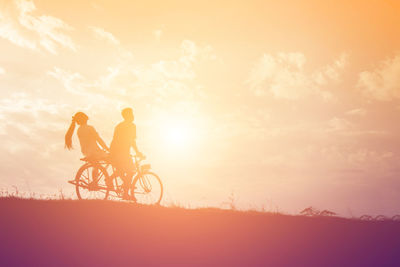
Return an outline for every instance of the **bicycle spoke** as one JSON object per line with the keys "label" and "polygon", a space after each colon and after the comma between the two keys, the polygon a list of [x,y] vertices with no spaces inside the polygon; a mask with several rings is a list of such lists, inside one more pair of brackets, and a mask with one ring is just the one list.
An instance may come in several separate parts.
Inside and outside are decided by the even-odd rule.
{"label": "bicycle spoke", "polygon": [[135,179],[135,183],[133,187],[135,189],[131,191],[133,191],[138,203],[145,204],[157,204],[161,201],[163,190],[162,184],[159,178],[153,173],[146,173],[141,176],[136,178]]}
{"label": "bicycle spoke", "polygon": [[[119,200],[122,198],[124,181],[118,176],[112,179],[113,188],[109,188],[105,181],[110,178],[107,170],[111,173],[115,172],[111,165],[102,162],[94,164],[88,163],[80,168],[76,176],[75,181],[76,191],[79,199],[107,199],[108,197],[113,200]],[[159,204],[162,198],[163,192],[163,187],[161,181],[157,175],[147,170],[145,173],[139,173],[134,177],[129,190],[131,194],[135,196],[138,203],[143,204]]]}
{"label": "bicycle spoke", "polygon": [[76,184],[76,191],[79,199],[105,199],[108,195],[108,191],[105,183],[105,179],[108,175],[105,169],[100,165],[93,165],[89,164],[83,166],[78,172],[76,178],[77,183]]}

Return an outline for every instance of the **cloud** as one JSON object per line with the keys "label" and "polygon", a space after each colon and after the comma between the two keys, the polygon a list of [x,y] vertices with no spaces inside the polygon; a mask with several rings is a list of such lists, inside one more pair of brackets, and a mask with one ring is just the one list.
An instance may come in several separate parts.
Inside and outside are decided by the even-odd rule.
{"label": "cloud", "polygon": [[367,112],[365,109],[361,108],[356,108],[358,109],[353,109],[346,112],[346,114],[356,116],[364,116],[368,113]]}
{"label": "cloud", "polygon": [[101,28],[97,27],[90,26],[89,29],[93,31],[94,35],[99,39],[101,40],[105,40],[114,45],[119,45],[120,43],[120,42],[112,33],[108,32]]}
{"label": "cloud", "polygon": [[357,83],[358,88],[362,89],[366,96],[374,99],[383,101],[387,101],[400,98],[400,54],[396,54],[393,58],[382,61],[379,65],[372,70],[368,71],[364,71],[359,74],[358,85]]}
{"label": "cloud", "polygon": [[153,33],[154,36],[157,41],[160,41],[163,34],[163,31],[160,29],[156,29],[158,30],[154,30]]}
{"label": "cloud", "polygon": [[104,8],[97,3],[93,2],[90,3],[90,4],[93,9],[98,10],[103,10]]}
{"label": "cloud", "polygon": [[[71,31],[73,28],[60,19],[52,16],[44,15],[37,16],[33,14],[37,9],[33,1],[20,0],[16,0],[6,9],[4,8],[0,14],[0,36],[21,47],[36,50],[40,47],[45,50],[53,54],[57,54],[57,49],[60,47],[64,47],[76,51],[76,46],[69,35],[64,32]],[[9,12],[4,12],[6,10]]]}
{"label": "cloud", "polygon": [[341,74],[342,70],[345,68],[348,63],[348,55],[344,53],[342,55],[331,64],[326,66],[321,70],[323,71],[316,71],[316,75],[320,77],[325,77],[322,79],[326,82],[320,83],[316,82],[321,85],[326,83],[329,80],[338,82],[339,80],[340,82]]}
{"label": "cloud", "polygon": [[80,94],[84,93],[84,89],[88,84],[85,80],[85,79],[80,73],[76,72],[72,72],[56,67],[54,67],[54,69],[50,71],[47,72],[47,74],[55,78],[60,81],[67,90],[72,93],[76,93]]}
{"label": "cloud", "polygon": [[255,95],[260,96],[271,94],[276,98],[281,99],[297,99],[313,95],[317,95],[329,100],[332,96],[330,92],[321,88],[332,82],[339,82],[341,77],[342,70],[347,65],[347,55],[343,54],[331,64],[311,72],[306,72],[305,65],[307,60],[304,54],[300,53],[279,53],[276,55],[264,54],[257,62],[251,71],[248,79],[245,83],[249,84],[251,89]]}
{"label": "cloud", "polygon": [[349,165],[355,168],[360,169],[364,169],[368,166],[375,166],[375,168],[382,168],[390,166],[389,162],[397,160],[394,157],[394,153],[390,151],[376,151],[365,148],[360,148],[360,149],[353,151],[348,154],[346,158]]}
{"label": "cloud", "polygon": [[118,63],[113,65],[108,66],[106,72],[93,78],[89,78],[87,74],[56,67],[46,73],[59,80],[68,91],[75,94],[96,94],[105,96],[111,99],[120,100],[144,98],[161,103],[188,101],[192,101],[203,97],[201,86],[195,82],[196,76],[195,65],[207,60],[213,60],[213,51],[211,46],[199,46],[195,42],[185,39],[177,49],[180,54],[176,59],[162,60],[149,64],[138,64],[130,54],[118,59]]}
{"label": "cloud", "polygon": [[[58,105],[49,100],[36,97],[23,93],[12,93],[6,98],[0,99],[0,137],[2,141],[0,145],[0,156],[3,160],[0,170],[2,174],[0,184],[15,184],[22,189],[27,182],[34,188],[56,187],[64,182],[61,177],[65,177],[65,166],[70,165],[66,159],[69,155],[63,153],[63,143],[62,137],[65,132],[65,119],[68,118],[61,113],[65,113],[66,105]],[[44,162],[47,162],[46,168],[43,167]],[[58,155],[56,161],[54,155]]]}
{"label": "cloud", "polygon": [[16,45],[24,48],[28,48],[33,50],[37,50],[37,45],[35,41],[29,39],[22,36],[20,32],[17,27],[19,27],[11,19],[4,14],[0,12],[0,37],[5,39]]}
{"label": "cloud", "polygon": [[214,50],[212,46],[208,45],[202,46],[197,45],[194,41],[188,40],[183,40],[180,46],[181,51],[181,55],[179,60],[186,65],[191,65],[196,62],[197,63],[203,61],[212,61],[216,59],[217,58]]}
{"label": "cloud", "polygon": [[345,131],[349,130],[353,128],[353,124],[347,120],[346,119],[334,117],[335,118],[330,119],[327,124],[328,126],[328,131],[335,131],[333,132],[341,131]]}

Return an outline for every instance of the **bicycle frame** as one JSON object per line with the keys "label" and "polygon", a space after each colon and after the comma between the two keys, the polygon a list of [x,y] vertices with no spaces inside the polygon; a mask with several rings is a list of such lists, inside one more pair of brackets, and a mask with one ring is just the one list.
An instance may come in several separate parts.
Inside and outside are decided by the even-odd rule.
{"label": "bicycle frame", "polygon": [[[132,177],[129,185],[130,187],[133,186],[133,180],[134,182],[136,178],[141,176],[143,172],[150,169],[150,164],[144,164],[142,165],[140,164],[143,159],[140,158],[136,156],[131,156],[134,158],[134,162],[136,171]],[[113,177],[115,173],[115,169],[110,162],[106,161],[102,163],[107,165],[103,166],[106,170],[107,170],[109,166],[112,166],[112,171],[114,171],[110,174],[108,174],[109,177]],[[112,179],[116,179],[118,177],[120,177],[122,179],[119,174],[118,176],[116,176]]]}
{"label": "bicycle frame", "polygon": [[[79,169],[74,180],[68,182],[75,185],[78,197],[81,199],[81,192],[78,188],[94,192],[105,192],[105,200],[109,196],[113,196],[117,198],[122,198],[122,195],[125,190],[125,186],[129,188],[130,194],[146,195],[151,192],[153,192],[153,179],[156,178],[156,184],[160,186],[160,196],[156,203],[160,202],[162,196],[163,190],[162,182],[156,174],[150,171],[151,165],[142,163],[144,158],[135,156],[133,155],[135,170],[129,182],[124,179],[124,175],[117,173],[116,169],[108,159],[105,159],[97,161],[84,158],[80,160],[86,161]],[[107,184],[110,178],[113,186]],[[149,174],[152,178],[150,178],[145,174]],[[81,179],[81,177],[86,177],[86,179]]]}

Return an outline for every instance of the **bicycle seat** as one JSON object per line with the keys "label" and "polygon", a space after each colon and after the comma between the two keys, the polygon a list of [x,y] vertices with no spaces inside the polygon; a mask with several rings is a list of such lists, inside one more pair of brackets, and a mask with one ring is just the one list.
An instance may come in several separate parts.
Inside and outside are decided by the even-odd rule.
{"label": "bicycle seat", "polygon": [[80,158],[81,161],[90,162],[94,162],[107,161],[108,157],[109,156],[105,156],[103,157],[86,157]]}

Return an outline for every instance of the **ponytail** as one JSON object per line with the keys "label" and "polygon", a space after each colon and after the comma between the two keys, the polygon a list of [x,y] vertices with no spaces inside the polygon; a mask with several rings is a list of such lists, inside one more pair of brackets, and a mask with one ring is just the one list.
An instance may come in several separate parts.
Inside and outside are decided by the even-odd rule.
{"label": "ponytail", "polygon": [[70,125],[69,128],[66,133],[65,138],[65,148],[68,148],[66,149],[71,150],[73,148],[72,143],[72,137],[74,133],[75,127],[75,120],[73,120]]}
{"label": "ponytail", "polygon": [[81,112],[77,112],[72,118],[72,121],[68,130],[65,136],[65,148],[69,149],[70,150],[73,148],[72,143],[72,136],[73,136],[76,124],[77,123],[80,125],[86,123],[89,118],[85,113]]}

